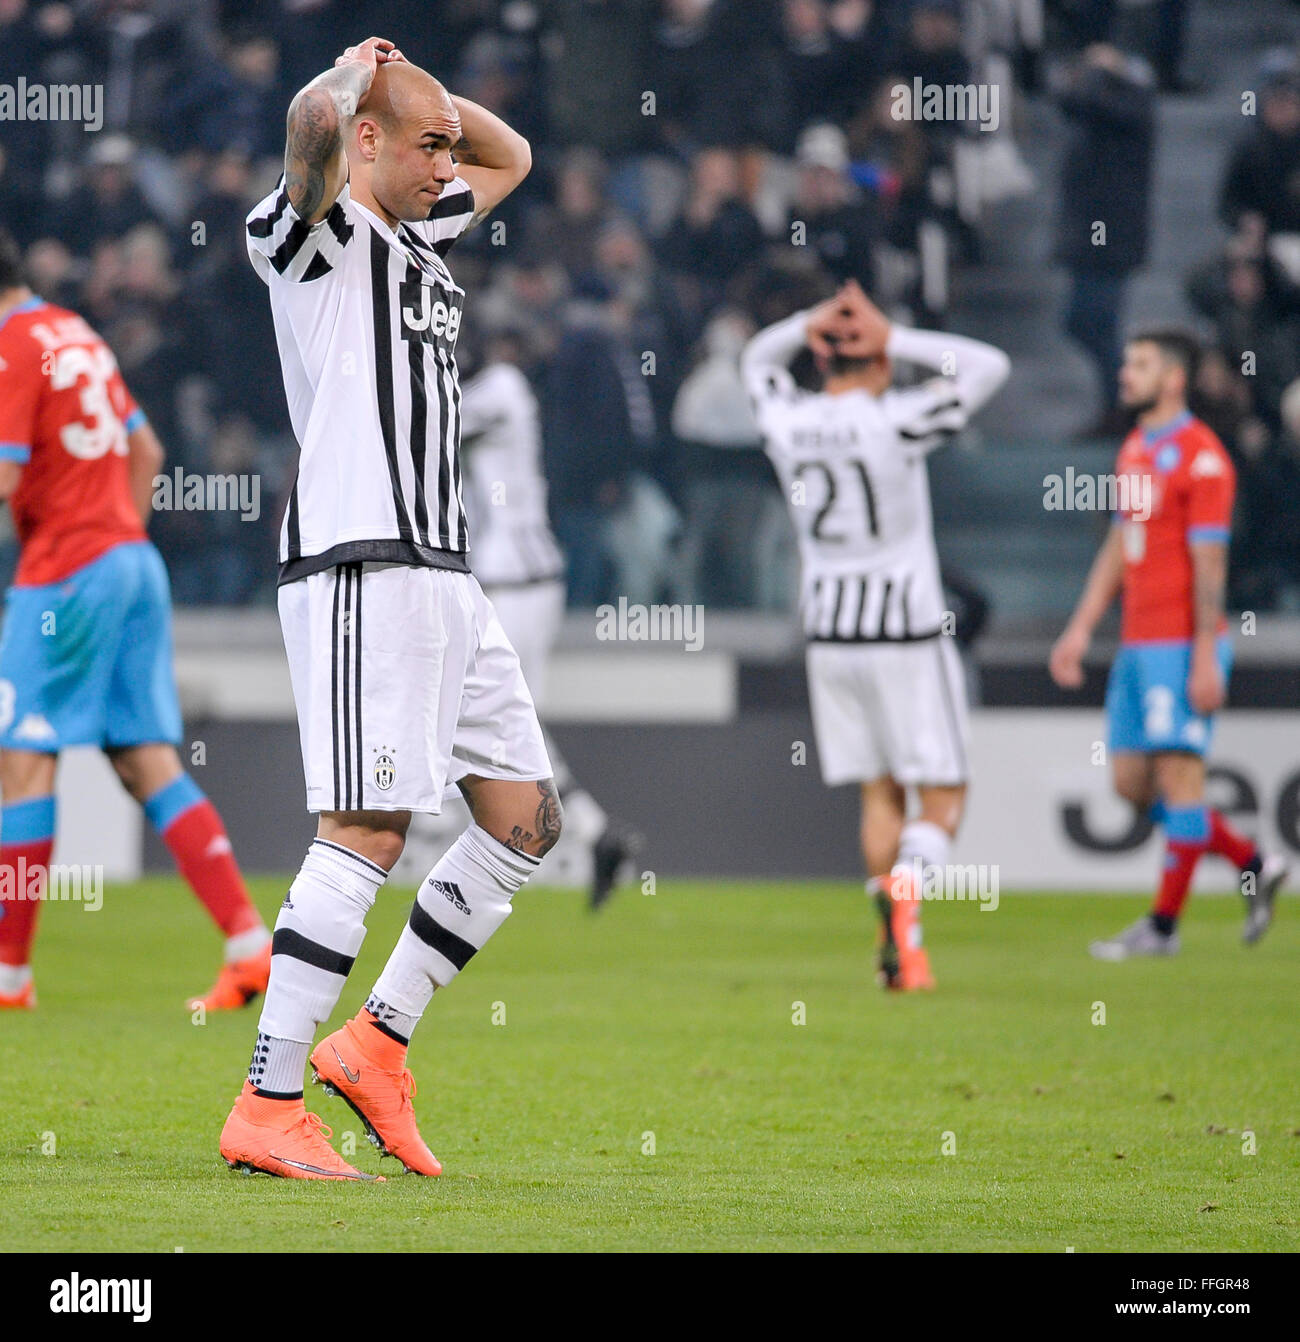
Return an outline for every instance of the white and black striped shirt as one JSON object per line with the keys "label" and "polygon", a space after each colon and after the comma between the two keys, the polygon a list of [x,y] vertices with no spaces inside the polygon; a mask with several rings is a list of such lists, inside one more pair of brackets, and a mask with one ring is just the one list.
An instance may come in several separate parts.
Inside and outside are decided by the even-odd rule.
{"label": "white and black striped shirt", "polygon": [[392,562],[467,570],[468,532],[462,500],[459,450],[461,415],[455,352],[465,297],[445,264],[446,254],[474,216],[473,193],[459,176],[447,185],[427,220],[390,227],[344,189],[323,221],[310,226],[297,217],[282,183],[247,216],[247,244],[252,264],[269,289],[290,416],[300,448],[299,470],[280,529],[280,583],[345,562]]}
{"label": "white and black striped shirt", "polygon": [[887,349],[891,358],[940,370],[944,373],[916,387],[871,395],[863,390],[834,395],[801,391],[788,367],[804,344],[807,313],[800,313],[759,333],[744,350],[741,367],[766,447],[782,485],[798,539],[802,573],[802,608],[805,634],[810,641],[869,643],[920,641],[942,633],[944,604],[934,539],[925,455],[959,430],[1004,381],[1011,366],[1005,354],[990,345],[949,334],[893,328]]}
{"label": "white and black striped shirt", "polygon": [[469,484],[467,499],[475,529],[475,571],[484,588],[527,586],[558,580],[564,576],[564,558],[549,526],[538,402],[525,374],[511,363],[491,363],[468,380],[464,388],[463,429]]}

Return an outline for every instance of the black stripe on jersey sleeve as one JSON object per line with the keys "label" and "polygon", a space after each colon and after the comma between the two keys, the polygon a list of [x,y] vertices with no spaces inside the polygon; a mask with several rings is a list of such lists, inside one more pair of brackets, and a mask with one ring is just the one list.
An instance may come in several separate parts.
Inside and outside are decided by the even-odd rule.
{"label": "black stripe on jersey sleeve", "polygon": [[269,260],[278,273],[283,274],[310,237],[311,226],[300,220],[295,220],[282,243],[275,251],[269,254]]}
{"label": "black stripe on jersey sleeve", "polygon": [[326,260],[322,254],[318,251],[309,263],[301,278],[301,282],[306,283],[320,278],[329,273],[333,268],[332,264]]}
{"label": "black stripe on jersey sleeve", "polygon": [[472,216],[474,212],[474,198],[472,189],[467,184],[464,190],[451,193],[445,190],[431,209],[427,217],[431,221],[440,220],[445,221],[461,215]]}
{"label": "black stripe on jersey sleeve", "polygon": [[396,443],[394,399],[394,374],[392,352],[392,321],[389,282],[389,247],[372,228],[370,234],[372,303],[373,315],[377,406],[385,451],[399,537],[413,543],[415,539],[402,490]]}
{"label": "black stripe on jersey sleeve", "polygon": [[250,220],[247,224],[247,231],[250,237],[258,239],[270,237],[289,204],[287,190],[281,189],[272,209],[266,214]]}

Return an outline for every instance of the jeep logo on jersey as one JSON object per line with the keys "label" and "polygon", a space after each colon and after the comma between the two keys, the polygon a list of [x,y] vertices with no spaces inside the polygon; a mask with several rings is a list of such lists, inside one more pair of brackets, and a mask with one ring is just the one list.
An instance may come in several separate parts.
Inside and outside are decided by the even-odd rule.
{"label": "jeep logo on jersey", "polygon": [[403,339],[416,339],[433,344],[449,354],[454,351],[462,315],[462,309],[457,296],[453,295],[450,302],[445,301],[446,290],[426,284],[417,278],[401,281],[399,288]]}
{"label": "jeep logo on jersey", "polygon": [[469,915],[471,911],[457,883],[431,879],[430,884],[433,890],[443,894],[448,901],[462,914]]}
{"label": "jeep logo on jersey", "polygon": [[387,791],[393,786],[395,779],[395,761],[387,754],[380,754],[375,761],[373,776],[377,788],[382,791]]}

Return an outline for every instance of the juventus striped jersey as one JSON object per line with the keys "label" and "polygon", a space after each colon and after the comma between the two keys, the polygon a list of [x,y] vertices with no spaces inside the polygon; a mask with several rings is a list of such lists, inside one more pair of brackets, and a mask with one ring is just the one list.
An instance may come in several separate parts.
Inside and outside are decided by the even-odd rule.
{"label": "juventus striped jersey", "polygon": [[886,390],[879,398],[861,390],[834,395],[800,390],[788,366],[804,345],[807,313],[800,313],[759,333],[743,351],[742,371],[768,451],[782,485],[798,539],[802,572],[801,604],[805,634],[810,641],[859,643],[908,642],[932,638],[942,632],[944,606],[934,539],[925,455],[967,424],[968,417],[993,395],[1009,373],[1008,357],[995,347],[950,334],[892,328],[886,353],[892,358],[944,372],[915,388]]}
{"label": "juventus striped jersey", "polygon": [[401,222],[394,229],[352,198],[347,184],[322,222],[310,226],[297,217],[282,181],[247,218],[247,244],[253,267],[268,286],[290,415],[300,452],[298,472],[281,527],[279,554],[281,584],[344,562],[373,561],[467,570],[468,532],[462,501],[459,453],[461,398],[454,355],[465,298],[444,261],[450,248],[472,219],[475,203],[468,183],[458,176],[444,188],[427,221]]}
{"label": "juventus striped jersey", "polygon": [[467,500],[475,531],[475,571],[484,587],[528,585],[561,578],[564,570],[563,557],[551,532],[547,511],[547,487],[542,468],[542,447],[537,400],[524,373],[512,364],[501,362],[488,365],[468,381],[464,387],[462,435],[470,484]]}

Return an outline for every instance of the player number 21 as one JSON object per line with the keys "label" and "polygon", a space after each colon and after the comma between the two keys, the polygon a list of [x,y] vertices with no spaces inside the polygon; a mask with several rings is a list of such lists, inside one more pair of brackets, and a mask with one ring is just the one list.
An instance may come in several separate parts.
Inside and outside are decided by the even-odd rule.
{"label": "player number 21", "polygon": [[[810,471],[820,472],[825,482],[825,501],[814,517],[811,532],[813,539],[822,542],[841,542],[848,538],[842,534],[829,533],[825,529],[825,522],[835,505],[838,491],[836,471],[828,463],[820,461],[801,462],[795,473],[798,477]],[[860,483],[863,496],[868,534],[874,537],[879,534],[874,491],[865,464],[859,459],[851,459],[845,463],[855,471]]]}
{"label": "player number 21", "polygon": [[61,443],[70,454],[80,459],[94,460],[112,451],[122,456],[129,454],[126,437],[109,396],[109,381],[114,370],[113,356],[105,349],[91,350],[81,346],[70,345],[60,350],[50,375],[52,389],[63,390],[76,386],[80,381],[79,396],[82,414],[90,423],[69,423],[60,432]]}

